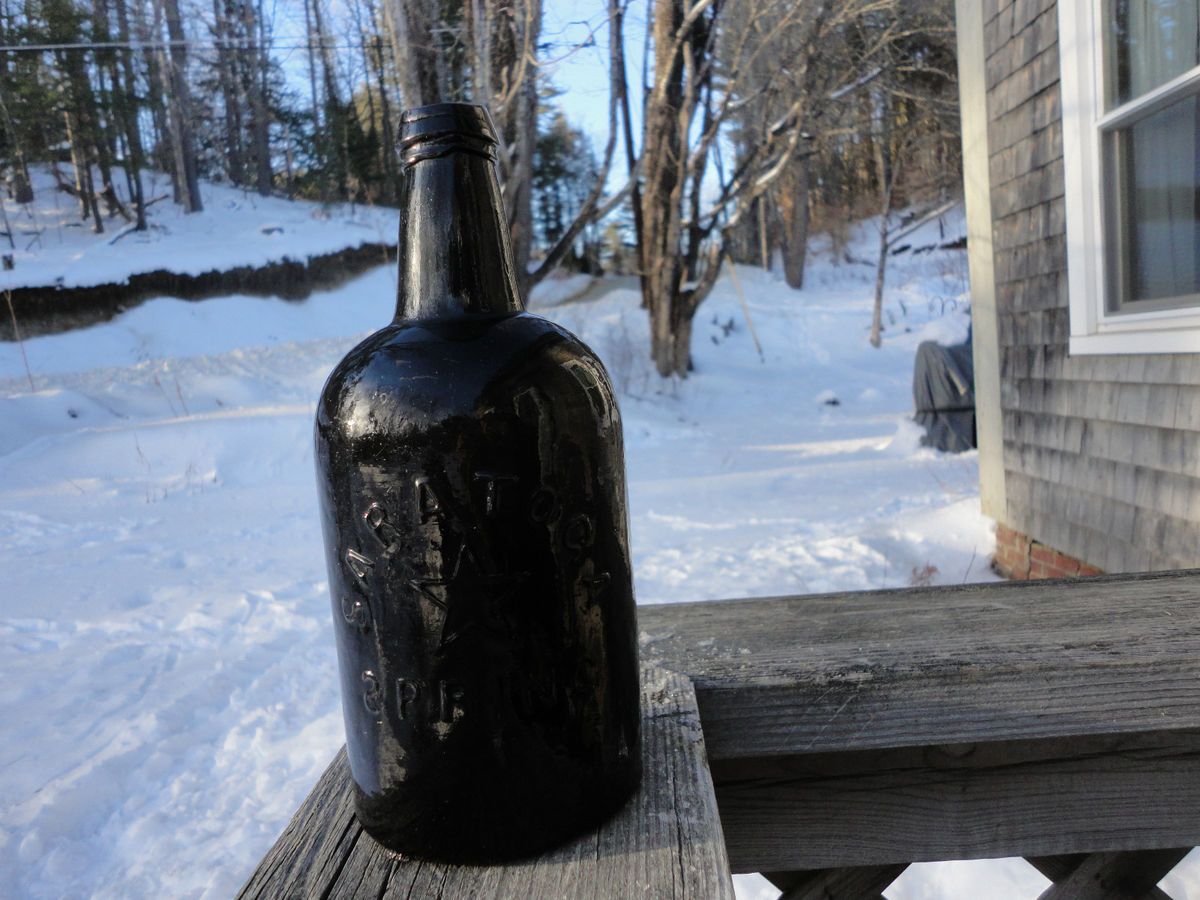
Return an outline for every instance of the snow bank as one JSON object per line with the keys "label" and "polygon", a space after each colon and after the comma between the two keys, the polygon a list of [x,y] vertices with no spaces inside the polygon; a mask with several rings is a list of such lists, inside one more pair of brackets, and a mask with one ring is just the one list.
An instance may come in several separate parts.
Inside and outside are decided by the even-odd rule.
{"label": "snow bank", "polygon": [[[36,197],[31,205],[4,204],[16,247],[0,244],[0,253],[13,255],[14,269],[0,272],[0,290],[47,286],[70,288],[125,282],[132,274],[161,270],[188,276],[289,260],[298,262],[365,244],[395,244],[399,216],[395,209],[338,204],[326,206],[311,202],[261,197],[252,191],[204,182],[200,187],[204,212],[189,215],[171,200],[171,184],[166,174],[146,172],[143,186],[148,205],[146,231],[125,233],[129,227],[121,217],[104,219],[105,233],[93,234],[90,222],[81,222],[77,200],[58,189],[49,168],[37,167],[30,170]],[[116,175],[118,192],[124,197],[123,175]]]}

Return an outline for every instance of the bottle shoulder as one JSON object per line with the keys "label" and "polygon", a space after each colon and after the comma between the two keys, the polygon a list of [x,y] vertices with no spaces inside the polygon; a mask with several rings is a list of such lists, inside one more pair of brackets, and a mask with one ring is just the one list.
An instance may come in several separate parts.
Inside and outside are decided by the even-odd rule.
{"label": "bottle shoulder", "polygon": [[394,428],[409,424],[429,424],[455,416],[478,414],[480,409],[507,406],[507,398],[533,389],[571,403],[571,396],[590,394],[590,402],[615,407],[611,385],[602,363],[586,344],[562,326],[529,312],[500,315],[396,321],[363,340],[335,367],[325,385],[318,410],[318,425],[387,419]]}

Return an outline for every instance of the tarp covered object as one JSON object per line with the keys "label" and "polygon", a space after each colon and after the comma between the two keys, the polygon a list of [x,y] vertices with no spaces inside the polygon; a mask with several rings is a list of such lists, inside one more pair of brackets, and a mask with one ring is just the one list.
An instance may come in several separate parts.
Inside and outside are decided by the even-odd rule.
{"label": "tarp covered object", "polygon": [[913,383],[915,421],[926,430],[921,444],[950,452],[962,452],[976,447],[974,381],[971,337],[969,332],[965,343],[946,347],[931,341],[922,342],[917,349]]}

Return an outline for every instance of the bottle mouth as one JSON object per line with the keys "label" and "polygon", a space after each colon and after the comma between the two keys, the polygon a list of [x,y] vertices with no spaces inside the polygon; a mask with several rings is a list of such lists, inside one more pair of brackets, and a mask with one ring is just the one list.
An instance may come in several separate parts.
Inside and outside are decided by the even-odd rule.
{"label": "bottle mouth", "polygon": [[403,165],[408,166],[425,159],[440,157],[455,152],[469,152],[494,161],[497,141],[495,129],[488,111],[481,105],[462,103],[440,103],[405,110],[401,116],[399,145]]}

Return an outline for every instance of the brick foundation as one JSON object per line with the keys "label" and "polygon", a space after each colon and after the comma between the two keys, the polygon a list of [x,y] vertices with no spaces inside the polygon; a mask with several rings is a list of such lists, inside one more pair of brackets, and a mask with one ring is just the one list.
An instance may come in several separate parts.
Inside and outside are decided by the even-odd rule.
{"label": "brick foundation", "polygon": [[996,551],[993,561],[993,568],[1004,577],[1016,580],[1091,576],[1103,574],[1101,570],[1060,552],[998,522],[996,532]]}

